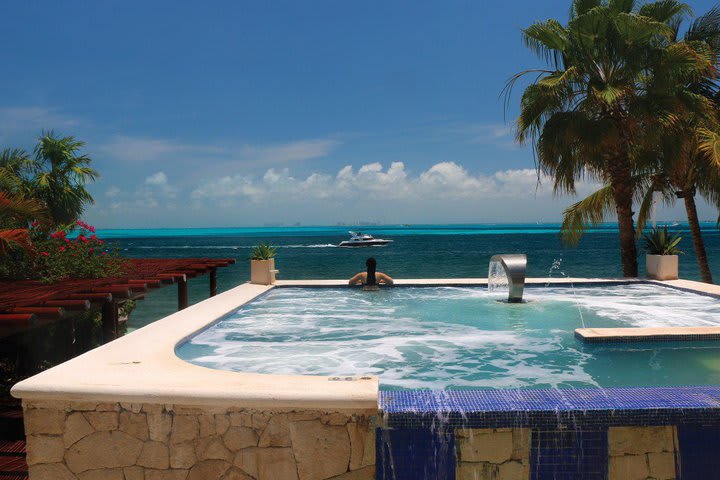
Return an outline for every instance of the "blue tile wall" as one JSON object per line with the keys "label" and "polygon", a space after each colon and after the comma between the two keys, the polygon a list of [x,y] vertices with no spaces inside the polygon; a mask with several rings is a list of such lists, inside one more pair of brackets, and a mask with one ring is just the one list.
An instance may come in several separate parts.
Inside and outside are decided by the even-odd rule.
{"label": "blue tile wall", "polygon": [[424,479],[455,480],[455,441],[453,431],[439,432],[428,429],[376,429],[376,480],[417,480]]}
{"label": "blue tile wall", "polygon": [[555,430],[551,431],[535,430],[532,434],[530,456],[530,480],[605,480],[607,476],[608,454],[607,429],[599,429],[594,431],[578,430]]}
{"label": "blue tile wall", "polygon": [[387,426],[399,428],[429,428],[436,424],[439,411],[450,426],[476,428],[528,427],[551,429],[559,429],[571,426],[640,426],[690,424],[720,425],[720,386],[705,386],[701,387],[660,387],[593,389],[461,390],[441,391],[418,390],[380,391],[380,408]]}
{"label": "blue tile wall", "polygon": [[703,480],[720,478],[720,430],[717,426],[680,424],[678,428],[678,442],[679,450],[676,461],[678,479],[687,480]]}

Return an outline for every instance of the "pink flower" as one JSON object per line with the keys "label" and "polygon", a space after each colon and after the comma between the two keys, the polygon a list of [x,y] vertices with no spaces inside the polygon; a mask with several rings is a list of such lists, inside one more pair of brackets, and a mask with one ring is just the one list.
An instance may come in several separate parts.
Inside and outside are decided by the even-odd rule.
{"label": "pink flower", "polygon": [[64,231],[55,231],[57,232],[53,232],[50,236],[50,238],[57,239],[64,239],[66,236],[66,232]]}
{"label": "pink flower", "polygon": [[32,228],[39,226],[39,222],[38,221],[34,221],[31,223],[31,227],[34,227]]}
{"label": "pink flower", "polygon": [[105,256],[106,254],[106,252],[102,252],[101,255],[101,256]]}
{"label": "pink flower", "polygon": [[46,256],[46,257],[50,255],[48,254],[50,253],[43,251],[38,253],[40,253],[40,255]]}
{"label": "pink flower", "polygon": [[91,233],[95,233],[95,228],[92,226],[86,223],[81,220],[76,221],[76,225],[82,228],[91,232]]}
{"label": "pink flower", "polygon": [[90,236],[89,239],[92,240],[96,240],[99,238],[94,234]]}
{"label": "pink flower", "polygon": [[77,241],[83,242],[87,243],[88,241],[85,235],[80,235],[77,237]]}
{"label": "pink flower", "polygon": [[58,250],[61,252],[65,251],[66,249],[66,247],[62,246],[60,246]]}
{"label": "pink flower", "polygon": [[70,240],[68,238],[64,238],[65,243],[70,243]]}

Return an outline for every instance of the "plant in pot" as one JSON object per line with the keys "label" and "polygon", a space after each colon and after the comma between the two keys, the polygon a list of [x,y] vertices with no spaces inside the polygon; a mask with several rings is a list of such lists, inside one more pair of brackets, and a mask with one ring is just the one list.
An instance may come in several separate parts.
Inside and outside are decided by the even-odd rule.
{"label": "plant in pot", "polygon": [[251,283],[265,285],[270,285],[275,283],[275,277],[278,272],[275,268],[274,259],[277,253],[277,249],[272,247],[269,243],[261,242],[252,249],[250,258],[251,262]]}
{"label": "plant in pot", "polygon": [[668,232],[666,226],[660,228],[653,228],[650,233],[644,235],[647,253],[646,258],[646,274],[648,278],[658,280],[672,280],[678,278],[678,255],[685,253],[679,250],[678,246],[682,238],[678,232],[671,236]]}

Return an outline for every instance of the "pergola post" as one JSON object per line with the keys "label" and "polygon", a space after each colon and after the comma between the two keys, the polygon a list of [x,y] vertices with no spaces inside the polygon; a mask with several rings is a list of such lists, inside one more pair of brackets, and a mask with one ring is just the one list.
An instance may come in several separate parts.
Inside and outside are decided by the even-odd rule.
{"label": "pergola post", "polygon": [[212,268],[211,267],[209,276],[210,294],[211,297],[217,295],[217,268]]}
{"label": "pergola post", "polygon": [[188,305],[188,296],[187,279],[183,278],[178,281],[178,310],[186,309]]}
{"label": "pergola post", "polygon": [[113,301],[107,301],[103,303],[102,310],[102,320],[103,342],[106,343],[117,338],[118,308],[117,304]]}

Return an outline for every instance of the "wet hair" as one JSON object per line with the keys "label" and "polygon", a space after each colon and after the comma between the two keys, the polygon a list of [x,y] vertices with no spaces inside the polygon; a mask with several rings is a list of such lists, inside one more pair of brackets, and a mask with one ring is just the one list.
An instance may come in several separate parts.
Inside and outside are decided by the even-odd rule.
{"label": "wet hair", "polygon": [[366,285],[377,285],[376,274],[376,269],[377,263],[375,258],[371,257],[366,260],[367,274]]}

